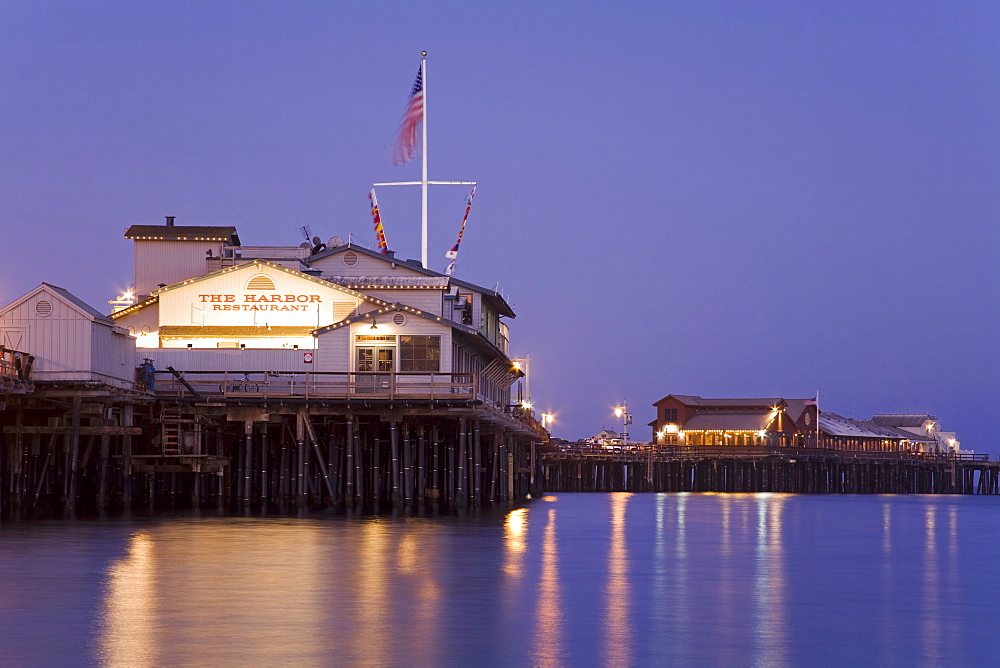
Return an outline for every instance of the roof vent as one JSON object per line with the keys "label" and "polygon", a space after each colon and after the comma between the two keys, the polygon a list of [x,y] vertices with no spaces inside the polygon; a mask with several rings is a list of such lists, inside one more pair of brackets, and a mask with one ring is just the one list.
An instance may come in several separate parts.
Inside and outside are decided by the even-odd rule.
{"label": "roof vent", "polygon": [[51,314],[52,310],[52,305],[50,301],[44,300],[39,300],[35,305],[35,310],[36,314],[40,317],[47,317]]}
{"label": "roof vent", "polygon": [[406,321],[406,315],[400,312],[396,312],[392,317],[393,324],[397,326],[401,326],[405,325]]}
{"label": "roof vent", "polygon": [[168,226],[174,226],[175,222],[175,216],[165,216],[166,224]]}
{"label": "roof vent", "polygon": [[354,251],[346,251],[342,256],[342,261],[345,266],[349,267],[353,267],[357,265],[359,261],[359,255]]}
{"label": "roof vent", "polygon": [[246,290],[276,290],[275,285],[272,278],[265,274],[257,274],[250,278],[246,286]]}

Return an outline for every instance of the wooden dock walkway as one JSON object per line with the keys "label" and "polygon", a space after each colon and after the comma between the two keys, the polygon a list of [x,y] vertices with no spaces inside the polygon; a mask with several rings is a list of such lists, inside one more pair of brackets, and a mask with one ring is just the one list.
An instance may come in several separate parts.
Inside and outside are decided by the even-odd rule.
{"label": "wooden dock walkway", "polygon": [[770,492],[824,494],[847,493],[876,494],[1000,494],[1000,461],[989,461],[986,455],[940,455],[924,453],[853,451],[807,448],[731,447],[677,447],[631,446],[621,450],[595,449],[547,449],[540,454],[542,484],[547,492],[722,492],[737,493]]}

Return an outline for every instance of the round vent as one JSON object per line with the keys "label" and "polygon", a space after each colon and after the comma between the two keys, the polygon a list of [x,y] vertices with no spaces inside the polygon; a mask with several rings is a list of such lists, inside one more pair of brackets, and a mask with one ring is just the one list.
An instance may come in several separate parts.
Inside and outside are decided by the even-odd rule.
{"label": "round vent", "polygon": [[36,314],[40,317],[47,317],[51,314],[52,310],[52,305],[50,301],[44,300],[39,300],[35,305],[35,310]]}
{"label": "round vent", "polygon": [[400,312],[396,312],[392,317],[392,321],[394,325],[399,326],[403,326],[406,322],[406,315]]}
{"label": "round vent", "polygon": [[353,267],[357,265],[359,261],[359,257],[357,253],[353,251],[346,251],[342,256],[342,261],[345,266],[349,267]]}
{"label": "round vent", "polygon": [[271,277],[265,274],[256,274],[248,282],[246,288],[248,290],[275,290],[275,285]]}

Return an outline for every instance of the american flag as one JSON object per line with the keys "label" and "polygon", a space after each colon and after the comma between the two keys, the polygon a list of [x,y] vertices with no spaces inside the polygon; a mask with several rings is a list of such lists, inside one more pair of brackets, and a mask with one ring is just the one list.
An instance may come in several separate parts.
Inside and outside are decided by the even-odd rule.
{"label": "american flag", "polygon": [[423,119],[424,107],[424,97],[422,75],[422,69],[419,67],[409,101],[402,120],[394,154],[394,164],[398,166],[407,162],[415,156],[417,145],[417,130]]}

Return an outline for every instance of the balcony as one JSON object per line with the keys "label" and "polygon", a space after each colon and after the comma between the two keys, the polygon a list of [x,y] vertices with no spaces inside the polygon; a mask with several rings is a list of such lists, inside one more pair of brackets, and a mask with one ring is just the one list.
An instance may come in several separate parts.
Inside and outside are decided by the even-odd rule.
{"label": "balcony", "polygon": [[285,372],[256,371],[238,372],[212,371],[178,371],[176,375],[170,371],[157,370],[155,384],[155,394],[162,399],[195,399],[205,401],[228,400],[232,401],[286,399],[332,400],[428,401],[437,402],[463,401],[475,401],[479,399],[475,375],[467,373]]}

